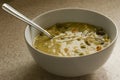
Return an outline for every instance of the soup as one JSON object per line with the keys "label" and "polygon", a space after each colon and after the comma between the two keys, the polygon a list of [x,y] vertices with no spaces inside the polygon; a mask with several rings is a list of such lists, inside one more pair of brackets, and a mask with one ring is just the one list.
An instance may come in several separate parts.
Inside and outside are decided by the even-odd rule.
{"label": "soup", "polygon": [[41,33],[37,35],[33,44],[34,47],[38,50],[45,52],[47,54],[49,54],[59,56],[71,57],[76,56],[82,56],[90,54],[92,54],[101,50],[108,46],[110,44],[110,40],[108,34],[100,27],[95,26],[90,24],[85,23],[73,22],[67,22],[63,23],[57,23],[53,25],[46,29],[50,34],[54,35],[55,36],[51,39],[50,39],[42,33]]}

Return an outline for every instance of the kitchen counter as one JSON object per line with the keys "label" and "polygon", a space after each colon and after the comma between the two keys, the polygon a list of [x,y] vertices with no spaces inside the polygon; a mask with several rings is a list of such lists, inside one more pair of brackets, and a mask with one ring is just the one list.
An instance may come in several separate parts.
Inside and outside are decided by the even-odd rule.
{"label": "kitchen counter", "polygon": [[[120,47],[119,49],[120,43],[120,36],[119,36],[115,46],[114,50],[112,54],[106,63],[100,68],[96,71],[88,75],[83,76],[79,77],[71,78],[67,78],[54,75],[49,73],[38,66],[33,59],[30,54],[25,43],[24,36],[24,31],[26,27],[26,24],[7,13],[0,8],[0,80],[120,80]],[[30,18],[32,19],[38,15],[46,11],[61,8],[82,8],[95,11],[105,15],[106,16],[107,16],[114,21],[113,22],[117,25],[120,32],[120,0],[0,0],[0,5],[1,7],[2,3],[6,2],[14,7],[19,11],[26,15]]]}

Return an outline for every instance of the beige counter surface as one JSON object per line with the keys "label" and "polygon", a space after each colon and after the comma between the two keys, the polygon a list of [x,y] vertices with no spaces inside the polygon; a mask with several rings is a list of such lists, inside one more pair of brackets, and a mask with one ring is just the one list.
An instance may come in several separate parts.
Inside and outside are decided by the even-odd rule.
{"label": "beige counter surface", "polygon": [[[118,37],[117,43],[111,56],[107,62],[99,69],[95,72],[91,74],[75,78],[67,78],[56,76],[45,71],[38,66],[33,59],[30,54],[25,43],[24,36],[24,32],[26,25],[26,24],[12,16],[7,13],[0,8],[0,80],[120,80],[120,37]],[[105,15],[112,19],[115,24],[117,25],[119,30],[120,30],[120,0],[0,0],[0,7],[3,2],[7,2],[8,3],[32,19],[38,15],[46,11],[59,8],[66,8],[70,7],[79,8],[83,8],[95,11]]]}

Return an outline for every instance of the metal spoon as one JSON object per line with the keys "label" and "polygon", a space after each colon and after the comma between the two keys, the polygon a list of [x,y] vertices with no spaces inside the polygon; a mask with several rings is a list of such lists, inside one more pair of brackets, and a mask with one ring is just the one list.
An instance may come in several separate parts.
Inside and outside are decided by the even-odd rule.
{"label": "metal spoon", "polygon": [[44,33],[44,34],[50,38],[54,37],[44,29],[34,22],[22,14],[12,7],[6,3],[5,2],[2,6],[2,10],[3,9],[7,12],[11,14],[21,20],[32,26],[37,29]]}

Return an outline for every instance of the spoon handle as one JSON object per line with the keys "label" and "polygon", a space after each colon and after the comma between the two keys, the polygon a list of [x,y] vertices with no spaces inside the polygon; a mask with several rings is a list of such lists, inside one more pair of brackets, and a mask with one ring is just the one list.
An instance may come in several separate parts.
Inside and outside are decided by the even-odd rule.
{"label": "spoon handle", "polygon": [[49,37],[50,38],[52,38],[52,35],[45,30],[37,24],[22,14],[12,7],[6,3],[5,2],[2,6],[3,9],[7,12],[11,14],[21,20],[25,22],[30,25],[39,30]]}

